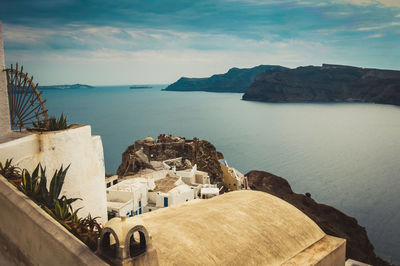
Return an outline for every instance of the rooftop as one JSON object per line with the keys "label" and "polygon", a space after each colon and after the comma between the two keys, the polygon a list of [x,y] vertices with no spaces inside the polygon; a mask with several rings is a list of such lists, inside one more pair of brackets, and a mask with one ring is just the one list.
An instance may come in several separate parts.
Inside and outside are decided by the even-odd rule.
{"label": "rooftop", "polygon": [[[345,240],[328,236],[309,218],[295,207],[280,199],[267,193],[254,191],[235,191],[207,200],[197,200],[142,214],[138,223],[143,224],[152,237],[152,244],[157,252],[157,257],[159,265],[223,265],[243,263],[254,265],[281,265],[285,263],[297,266],[296,261],[307,261],[313,265],[344,245]],[[136,216],[128,219],[130,223],[135,224]],[[118,221],[112,218],[110,225]]]}
{"label": "rooftop", "polygon": [[180,179],[178,177],[174,177],[168,176],[166,177],[155,181],[155,183],[156,187],[152,190],[155,192],[161,192],[166,193],[177,186],[175,183]]}

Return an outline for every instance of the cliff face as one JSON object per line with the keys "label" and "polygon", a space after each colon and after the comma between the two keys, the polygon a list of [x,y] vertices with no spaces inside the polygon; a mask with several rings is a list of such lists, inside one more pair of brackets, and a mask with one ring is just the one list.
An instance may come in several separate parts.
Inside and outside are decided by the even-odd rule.
{"label": "cliff face", "polygon": [[347,239],[346,248],[346,254],[347,258],[357,259],[356,260],[374,265],[391,265],[375,255],[373,246],[369,240],[365,228],[359,225],[356,219],[348,216],[336,209],[326,205],[317,203],[308,195],[297,194],[293,192],[289,184],[285,179],[263,171],[251,171],[245,175],[248,177],[249,185],[252,189],[266,192],[276,196],[290,203],[303,212],[315,222],[327,234]]}
{"label": "cliff face", "polygon": [[400,71],[371,69],[366,69],[354,67],[330,65],[324,65],[321,67],[310,66],[306,67],[299,67],[295,69],[285,69],[279,68],[260,74],[251,85],[247,91],[243,96],[243,100],[256,100],[270,102],[365,102],[400,105]]}
{"label": "cliff face", "polygon": [[239,69],[240,68],[231,68],[227,73],[214,75],[208,78],[190,78],[182,77],[176,82],[168,86],[165,90],[170,91],[197,91],[220,92],[236,92],[241,93],[245,92],[250,85],[258,75],[268,70],[274,69],[280,66],[265,65],[261,65],[256,67]]}
{"label": "cliff face", "polygon": [[197,164],[197,169],[208,173],[212,182],[218,182],[222,181],[222,170],[219,163],[217,151],[211,143],[205,140],[194,139],[192,140],[186,140],[185,138],[173,136],[167,134],[163,134],[158,137],[157,141],[147,138],[143,140],[138,140],[132,145],[128,147],[122,155],[122,164],[118,167],[117,174],[120,176],[131,175],[136,173],[143,169],[157,169],[157,162],[175,158],[182,157],[183,161],[188,160],[192,165]]}

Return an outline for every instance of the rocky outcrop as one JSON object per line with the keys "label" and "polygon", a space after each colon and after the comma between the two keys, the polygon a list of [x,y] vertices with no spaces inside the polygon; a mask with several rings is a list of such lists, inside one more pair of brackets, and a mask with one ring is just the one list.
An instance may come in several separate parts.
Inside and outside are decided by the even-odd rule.
{"label": "rocky outcrop", "polygon": [[231,68],[227,73],[223,74],[217,74],[207,78],[192,78],[182,77],[176,82],[168,86],[165,90],[168,91],[197,91],[220,92],[236,92],[241,93],[245,92],[250,85],[258,75],[266,71],[279,67],[281,66],[265,65],[261,65],[251,68]]}
{"label": "rocky outcrop", "polygon": [[289,69],[277,68],[261,74],[256,78],[242,98],[245,100],[251,100],[271,102],[365,102],[387,104],[400,105],[400,71],[361,68],[346,66],[324,64],[322,67],[313,66],[301,67],[294,69]]}
{"label": "rocky outcrop", "polygon": [[297,194],[293,192],[289,184],[285,179],[263,171],[251,171],[245,175],[248,177],[249,185],[252,189],[266,192],[276,196],[288,202],[296,207],[303,212],[315,222],[327,234],[347,239],[346,248],[346,254],[347,258],[351,258],[356,260],[374,265],[391,265],[375,255],[373,246],[369,240],[365,228],[359,225],[356,219],[348,216],[334,208],[314,201],[309,193],[304,194]]}
{"label": "rocky outcrop", "polygon": [[182,157],[183,161],[188,160],[192,165],[197,164],[197,169],[208,173],[212,182],[221,182],[222,178],[222,171],[218,159],[218,154],[214,146],[209,142],[205,140],[200,140],[196,138],[192,140],[186,140],[185,138],[174,136],[167,134],[161,134],[156,141],[149,137],[143,140],[138,140],[132,145],[128,147],[122,155],[122,163],[118,168],[117,173],[119,176],[123,176],[135,174],[144,169],[155,169],[156,162]]}

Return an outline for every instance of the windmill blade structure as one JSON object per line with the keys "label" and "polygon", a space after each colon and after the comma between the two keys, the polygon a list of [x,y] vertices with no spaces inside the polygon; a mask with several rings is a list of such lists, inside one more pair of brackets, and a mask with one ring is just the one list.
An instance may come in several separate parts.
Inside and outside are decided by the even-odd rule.
{"label": "windmill blade structure", "polygon": [[11,63],[11,68],[5,69],[7,78],[7,85],[9,101],[10,115],[11,124],[14,129],[17,128],[21,129],[48,121],[48,115],[44,103],[47,101],[42,99],[41,94],[37,88],[38,84],[33,84],[33,76],[29,78],[28,73],[23,73],[23,66],[19,70],[17,62],[15,69]]}

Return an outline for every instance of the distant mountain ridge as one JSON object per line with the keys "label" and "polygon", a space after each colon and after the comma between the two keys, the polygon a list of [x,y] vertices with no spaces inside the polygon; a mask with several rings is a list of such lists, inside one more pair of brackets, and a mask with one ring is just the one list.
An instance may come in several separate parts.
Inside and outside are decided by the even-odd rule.
{"label": "distant mountain ridge", "polygon": [[170,85],[164,90],[169,91],[196,91],[219,92],[231,92],[244,93],[258,75],[264,72],[277,68],[282,68],[281,66],[269,65],[261,65],[251,68],[231,68],[227,73],[223,74],[217,74],[207,78],[192,78],[182,77],[176,82]]}
{"label": "distant mountain ridge", "polygon": [[312,66],[300,67],[293,69],[287,69],[279,68],[260,74],[254,81],[243,96],[243,100],[250,100],[270,102],[365,102],[387,104],[400,105],[400,71],[392,70],[385,70],[326,64],[320,66]]}
{"label": "distant mountain ridge", "polygon": [[74,84],[70,85],[58,85],[42,86],[38,86],[38,89],[41,90],[58,89],[58,90],[71,89],[79,89],[90,88],[94,88],[93,86],[82,84]]}

